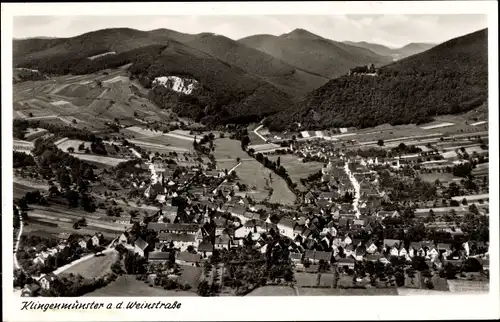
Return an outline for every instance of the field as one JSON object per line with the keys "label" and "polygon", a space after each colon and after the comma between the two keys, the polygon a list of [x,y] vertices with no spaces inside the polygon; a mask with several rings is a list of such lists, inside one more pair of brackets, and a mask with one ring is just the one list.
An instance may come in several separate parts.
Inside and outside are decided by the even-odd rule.
{"label": "field", "polygon": [[460,280],[448,280],[448,285],[451,293],[489,293],[489,283],[481,281],[474,281]]}
{"label": "field", "polygon": [[[147,120],[155,120],[159,121],[166,120],[167,116],[158,108],[144,97],[136,96],[130,86],[134,86],[138,92],[142,92],[144,88],[137,82],[129,79],[124,69],[111,70],[106,74],[102,72],[86,75],[54,77],[44,81],[33,81],[15,84],[13,88],[14,115],[21,119],[31,116],[48,123],[73,126],[81,128],[86,127],[90,130],[98,130],[106,128],[105,122],[112,121],[116,118],[120,120],[134,119],[134,111],[141,115],[145,115]],[[73,118],[77,119],[77,125],[71,123]]]}
{"label": "field", "polygon": [[71,153],[74,157],[87,161],[101,165],[114,167],[115,166],[122,162],[128,161],[128,159],[119,158],[115,158],[104,156],[86,154],[76,153]]}
{"label": "field", "polygon": [[[51,234],[57,234],[63,232],[70,233],[87,234],[92,235],[100,231],[106,238],[114,238],[120,235],[130,224],[126,224],[115,222],[107,216],[103,210],[99,209],[93,213],[88,213],[81,209],[70,209],[62,205],[53,204],[48,207],[35,205],[31,205],[31,209],[28,214],[29,218],[24,231],[28,232],[42,229]],[[73,228],[73,223],[80,218],[85,218],[88,225],[77,230]],[[56,223],[58,227],[50,227],[40,222]],[[122,212],[122,216],[118,219],[127,221],[131,219]]]}
{"label": "field", "polygon": [[128,297],[126,296],[135,297],[165,297],[192,296],[196,296],[196,293],[188,291],[165,290],[157,287],[151,287],[142,281],[135,280],[135,276],[129,275],[125,275],[117,278],[118,279],[105,287],[85,295],[85,296],[90,297],[96,296],[97,297],[121,297],[119,296]]}
{"label": "field", "polygon": [[86,148],[90,149],[91,147],[91,142],[89,142],[78,140],[68,139],[58,144],[57,147],[63,151],[66,152],[68,151],[68,148],[73,148],[75,152],[76,151],[79,151],[79,147],[82,143],[84,144],[84,148]]}
{"label": "field", "polygon": [[288,154],[286,155],[272,155],[268,157],[271,160],[276,162],[279,156],[281,165],[286,169],[289,175],[293,182],[297,183],[299,189],[304,191],[305,187],[300,183],[300,179],[308,176],[321,170],[324,164],[315,161],[311,162],[303,163],[297,156]]}
{"label": "field", "polygon": [[248,156],[245,152],[241,150],[241,146],[239,141],[224,138],[215,140],[215,149],[214,156],[217,162],[217,167],[223,169],[230,169],[237,164],[236,158],[240,158],[241,164],[235,170],[240,182],[246,184],[249,188],[247,194],[257,201],[261,201],[267,198],[269,194],[269,190],[274,189],[269,201],[272,202],[286,204],[294,204],[296,196],[291,192],[283,179],[270,170],[266,168],[256,160]]}
{"label": "field", "polygon": [[137,138],[132,139],[134,140],[128,140],[137,145],[148,147],[148,146],[162,148],[169,150],[176,151],[174,150],[183,151],[193,151],[194,149],[193,145],[193,141],[187,140],[165,135],[166,134],[162,134],[154,136],[148,136]]}
{"label": "field", "polygon": [[338,289],[328,288],[299,288],[299,296],[385,296],[398,295],[397,289],[393,288],[377,288],[355,289],[344,289],[336,288]]}
{"label": "field", "polygon": [[180,268],[181,271],[181,275],[178,279],[179,282],[185,283],[189,283],[190,286],[191,284],[192,289],[196,289],[198,285],[202,272],[202,268],[200,267],[191,266],[187,265],[181,265]]}
{"label": "field", "polygon": [[113,252],[105,254],[102,256],[95,256],[81,262],[71,267],[63,272],[63,274],[68,274],[72,273],[75,274],[79,274],[86,278],[92,279],[93,278],[97,278],[103,275],[109,271],[111,266],[116,260],[118,258],[118,254],[115,250]]}
{"label": "field", "polygon": [[451,182],[458,177],[454,177],[452,173],[421,173],[419,175],[422,180],[427,182],[434,183],[437,178],[441,183]]}
{"label": "field", "polygon": [[48,190],[49,187],[45,185],[39,184],[25,180],[16,177],[14,178],[13,187],[13,194],[14,198],[20,198],[25,196],[26,192],[27,192],[39,190],[44,193],[44,190]]}
{"label": "field", "polygon": [[296,295],[294,289],[290,287],[284,286],[271,286],[267,286],[259,287],[248,294],[245,296],[294,296]]}

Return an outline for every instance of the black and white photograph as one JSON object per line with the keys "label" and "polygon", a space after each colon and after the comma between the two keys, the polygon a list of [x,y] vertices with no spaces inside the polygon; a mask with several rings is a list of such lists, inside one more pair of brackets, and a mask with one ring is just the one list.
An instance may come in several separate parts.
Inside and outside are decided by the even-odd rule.
{"label": "black and white photograph", "polygon": [[[498,278],[498,228],[490,223],[490,212],[498,224],[498,91],[491,102],[489,63],[491,54],[491,17],[486,13],[378,13],[266,14],[263,2],[261,14],[170,14],[165,8],[151,15],[106,13],[83,15],[75,10],[63,14],[13,15],[9,44],[9,92],[2,86],[2,96],[9,96],[9,107],[2,103],[2,133],[3,171],[8,163],[9,201],[2,200],[4,245],[13,245],[12,270],[8,296],[32,303],[44,298],[169,297],[181,302],[196,298],[260,297],[261,304],[274,297],[329,298],[330,304],[349,296],[363,297],[436,295],[435,300],[453,295],[486,296],[499,290],[490,281],[490,254],[496,283]],[[2,34],[2,65],[5,50]],[[3,247],[10,261],[10,248]]]}

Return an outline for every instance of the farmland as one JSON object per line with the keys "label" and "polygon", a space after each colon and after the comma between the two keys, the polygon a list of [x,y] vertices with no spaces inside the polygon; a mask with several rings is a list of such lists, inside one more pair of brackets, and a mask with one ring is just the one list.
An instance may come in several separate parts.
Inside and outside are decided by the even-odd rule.
{"label": "farmland", "polygon": [[269,160],[276,162],[279,156],[281,165],[286,169],[289,175],[293,182],[297,183],[299,189],[304,191],[305,187],[300,183],[300,179],[308,176],[319,171],[323,167],[323,163],[313,161],[311,162],[303,163],[297,156],[288,154],[286,155],[273,155],[269,156]]}
{"label": "farmland", "polygon": [[117,278],[118,279],[105,287],[84,295],[90,297],[128,297],[126,296],[135,297],[153,297],[158,296],[158,297],[181,296],[196,296],[196,293],[188,291],[165,290],[155,287],[151,287],[142,281],[136,280],[135,276],[129,275],[125,275]]}
{"label": "farmland", "polygon": [[70,154],[82,160],[91,162],[92,163],[100,164],[101,165],[113,167],[119,164],[119,163],[127,161],[129,159],[117,158],[116,158],[104,156],[85,154],[77,153],[72,153]]}
{"label": "farmland", "polygon": [[[105,123],[116,119],[125,121],[135,118],[134,112],[145,117],[145,121],[160,121],[168,119],[166,115],[144,97],[138,96],[131,89],[131,85],[142,91],[142,86],[137,82],[129,80],[125,70],[119,69],[86,75],[53,77],[47,80],[14,84],[14,115],[19,118],[37,119],[47,123],[62,125],[70,125],[75,118],[77,123],[72,125],[81,128],[85,127],[90,130],[101,130],[106,128]],[[135,122],[141,124],[140,120]]]}
{"label": "farmland", "polygon": [[390,295],[388,296],[398,295],[397,289],[393,288],[353,288],[345,289],[337,288],[339,289],[329,288],[299,288],[299,295],[302,296],[373,296]]}
{"label": "farmland", "polygon": [[246,184],[249,188],[247,194],[257,201],[261,201],[265,199],[269,196],[270,189],[272,189],[272,193],[269,200],[271,202],[287,204],[293,204],[295,201],[295,195],[291,192],[283,179],[254,159],[249,157],[245,152],[241,150],[239,141],[224,138],[215,140],[215,150],[214,155],[216,160],[224,160],[223,161],[217,161],[217,166],[222,169],[230,169],[237,164],[237,158],[240,158],[241,164],[235,170],[240,182]]}

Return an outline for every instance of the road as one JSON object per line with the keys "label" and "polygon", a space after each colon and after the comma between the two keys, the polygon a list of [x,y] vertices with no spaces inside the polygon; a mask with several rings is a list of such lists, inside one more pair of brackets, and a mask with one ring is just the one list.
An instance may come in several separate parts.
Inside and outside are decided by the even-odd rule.
{"label": "road", "polygon": [[349,162],[346,162],[345,167],[345,171],[349,177],[350,180],[354,188],[355,192],[354,200],[353,203],[353,207],[357,218],[359,218],[361,214],[360,213],[358,206],[360,197],[360,186],[357,180],[350,170],[348,166]]}
{"label": "road", "polygon": [[267,141],[259,132],[258,134],[258,130],[259,130],[265,125],[261,125],[257,127],[253,132],[260,138],[265,142],[267,142]]}
{"label": "road", "polygon": [[23,226],[24,226],[20,210],[19,213],[20,225],[18,234],[16,238],[16,243],[14,249],[13,257],[13,261],[15,269],[22,269],[22,268],[19,264],[17,258],[17,252],[19,248],[21,236],[23,231]]}

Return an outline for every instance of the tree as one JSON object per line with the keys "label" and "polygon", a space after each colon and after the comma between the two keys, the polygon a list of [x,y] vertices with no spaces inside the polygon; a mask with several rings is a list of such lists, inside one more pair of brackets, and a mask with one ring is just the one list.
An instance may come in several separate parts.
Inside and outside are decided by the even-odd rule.
{"label": "tree", "polygon": [[212,294],[210,285],[209,285],[207,281],[203,280],[205,281],[200,282],[198,286],[197,293],[200,296],[204,297],[208,297]]}
{"label": "tree", "polygon": [[377,143],[379,146],[384,146],[384,141],[381,139],[379,139]]}
{"label": "tree", "polygon": [[447,263],[444,269],[445,269],[445,275],[447,279],[455,279],[456,277],[457,270],[453,264],[449,263]]}

